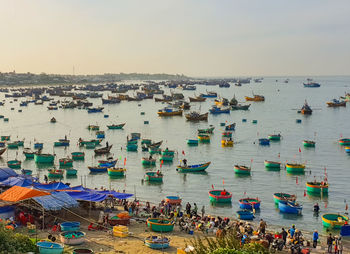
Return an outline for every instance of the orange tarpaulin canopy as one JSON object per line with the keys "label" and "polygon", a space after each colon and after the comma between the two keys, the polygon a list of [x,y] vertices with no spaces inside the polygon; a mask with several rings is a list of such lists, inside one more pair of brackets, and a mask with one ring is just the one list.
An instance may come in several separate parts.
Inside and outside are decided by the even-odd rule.
{"label": "orange tarpaulin canopy", "polygon": [[35,197],[41,196],[50,195],[49,193],[33,189],[17,186],[13,186],[13,187],[9,189],[1,194],[0,195],[0,200],[12,202],[16,202],[28,199]]}

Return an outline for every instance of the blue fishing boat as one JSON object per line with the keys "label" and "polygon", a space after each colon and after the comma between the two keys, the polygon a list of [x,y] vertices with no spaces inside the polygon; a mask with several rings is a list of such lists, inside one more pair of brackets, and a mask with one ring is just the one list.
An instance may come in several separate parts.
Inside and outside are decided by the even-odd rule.
{"label": "blue fishing boat", "polygon": [[234,124],[227,125],[225,128],[225,131],[234,131],[235,129],[236,123],[232,123]]}
{"label": "blue fishing boat", "polygon": [[238,219],[243,220],[253,220],[254,218],[255,217],[253,212],[249,210],[240,210],[236,212],[237,216]]}
{"label": "blue fishing boat", "polygon": [[145,238],[144,242],[146,246],[152,249],[164,249],[169,247],[171,245],[169,244],[170,240],[166,237],[158,236],[150,236]]}
{"label": "blue fishing boat", "polygon": [[278,204],[278,206],[280,210],[281,213],[296,214],[300,215],[302,212],[302,205],[297,204],[297,203],[286,201],[280,201]]}
{"label": "blue fishing boat", "polygon": [[47,241],[40,241],[42,242],[37,242],[37,244],[36,244],[39,250],[39,253],[42,254],[59,254],[63,253],[64,247],[62,244],[55,243]]}
{"label": "blue fishing boat", "polygon": [[259,139],[259,145],[263,146],[267,146],[270,145],[270,140],[266,138],[263,138]]}
{"label": "blue fishing boat", "polygon": [[220,108],[216,106],[212,106],[211,110],[210,108],[209,111],[212,114],[220,114],[225,113],[229,114],[230,112],[230,108]]}
{"label": "blue fishing boat", "polygon": [[261,203],[260,199],[256,198],[244,198],[239,200],[239,204],[241,209],[249,210],[256,209],[260,209],[260,203]]}
{"label": "blue fishing boat", "polygon": [[194,172],[202,172],[206,170],[209,166],[211,163],[212,162],[208,162],[206,163],[195,165],[188,165],[180,166],[182,165],[177,166],[177,171],[185,173]]}
{"label": "blue fishing boat", "polygon": [[94,167],[92,166],[87,168],[90,170],[90,173],[103,173],[107,172],[107,168],[109,167],[104,167],[98,166]]}
{"label": "blue fishing boat", "polygon": [[34,149],[43,149],[43,143],[34,143]]}
{"label": "blue fishing boat", "polygon": [[102,112],[104,108],[103,107],[100,107],[96,108],[90,108],[88,109],[88,113],[95,113]]}
{"label": "blue fishing boat", "polygon": [[207,92],[207,94],[200,94],[200,97],[207,98],[216,98],[217,97],[217,93],[215,92]]}
{"label": "blue fishing boat", "polygon": [[196,139],[188,139],[187,142],[188,145],[193,146],[198,146],[198,140]]}
{"label": "blue fishing boat", "polygon": [[70,142],[70,140],[64,139],[59,139],[59,141],[55,142],[54,141],[54,145],[55,147],[64,146],[69,146]]}
{"label": "blue fishing boat", "polygon": [[99,139],[104,139],[105,137],[105,132],[103,131],[100,131],[96,132],[96,138]]}
{"label": "blue fishing boat", "polygon": [[316,88],[322,86],[320,84],[315,82],[311,82],[311,81],[310,79],[308,83],[303,83],[304,87],[307,88]]}
{"label": "blue fishing boat", "polygon": [[99,167],[114,167],[116,164],[118,160],[114,160],[112,161],[98,161],[99,163]]}

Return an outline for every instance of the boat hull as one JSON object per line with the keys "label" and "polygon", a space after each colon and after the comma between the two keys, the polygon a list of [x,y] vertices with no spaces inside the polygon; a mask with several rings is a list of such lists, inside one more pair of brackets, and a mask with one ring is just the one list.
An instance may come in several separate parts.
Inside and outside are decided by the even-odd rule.
{"label": "boat hull", "polygon": [[125,175],[125,169],[119,169],[117,170],[108,168],[108,174],[109,176],[113,176],[120,177]]}
{"label": "boat hull", "polygon": [[278,170],[276,169],[280,170],[281,164],[280,162],[266,161],[265,159],[264,164],[266,168],[269,168],[275,169]]}
{"label": "boat hull", "polygon": [[261,204],[260,200],[254,199],[243,199],[239,200],[239,205],[241,209],[252,210],[253,208],[256,209],[260,209],[260,202]]}
{"label": "boat hull", "polygon": [[175,223],[174,222],[167,219],[149,218],[147,221],[147,225],[152,231],[157,232],[169,232],[173,231]]}
{"label": "boat hull", "polygon": [[309,182],[306,183],[307,192],[314,194],[328,194],[328,184],[326,185],[316,184]]}
{"label": "boat hull", "polygon": [[302,211],[302,206],[295,206],[287,202],[279,202],[278,204],[280,212],[283,213],[294,214],[301,215]]}
{"label": "boat hull", "polygon": [[209,191],[209,196],[210,202],[215,203],[231,203],[232,201],[232,194],[228,192],[225,193],[227,193],[226,195],[222,195],[223,190],[213,190]]}
{"label": "boat hull", "polygon": [[177,166],[177,170],[180,172],[185,173],[196,172],[200,172],[204,171],[208,168],[211,163],[212,162],[207,162],[207,163],[195,165],[191,165],[187,167],[181,166]]}
{"label": "boat hull", "polygon": [[255,216],[254,216],[253,212],[249,211],[237,211],[236,214],[237,214],[237,218],[241,220],[253,220]]}
{"label": "boat hull", "polygon": [[35,162],[38,163],[53,163],[54,161],[54,155],[45,155],[35,154],[34,157]]}
{"label": "boat hull", "polygon": [[301,164],[286,164],[286,169],[287,173],[294,174],[301,174],[305,173],[305,165]]}
{"label": "boat hull", "polygon": [[326,214],[322,215],[322,222],[324,227],[329,228],[336,229],[340,229],[349,219],[347,216],[338,214]]}

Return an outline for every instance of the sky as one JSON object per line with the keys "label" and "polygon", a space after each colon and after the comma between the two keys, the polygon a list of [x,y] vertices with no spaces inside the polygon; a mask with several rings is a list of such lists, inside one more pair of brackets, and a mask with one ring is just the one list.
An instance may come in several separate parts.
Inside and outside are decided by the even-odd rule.
{"label": "sky", "polygon": [[19,72],[73,74],[73,65],[76,74],[131,73],[158,73],[181,74],[196,77],[222,76],[325,75],[350,75],[350,0],[240,0],[138,0],[0,0],[0,72],[14,71]]}

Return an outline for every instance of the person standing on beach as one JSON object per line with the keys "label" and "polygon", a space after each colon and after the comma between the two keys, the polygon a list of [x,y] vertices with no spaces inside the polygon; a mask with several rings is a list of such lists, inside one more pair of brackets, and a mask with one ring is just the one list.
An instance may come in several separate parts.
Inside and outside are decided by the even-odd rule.
{"label": "person standing on beach", "polygon": [[313,248],[316,248],[317,247],[317,243],[319,236],[318,232],[317,231],[316,229],[313,234]]}
{"label": "person standing on beach", "polygon": [[342,254],[343,249],[342,238],[340,237],[338,241],[338,253],[341,254]]}
{"label": "person standing on beach", "polygon": [[286,242],[288,233],[286,232],[284,228],[282,228],[282,232],[281,233],[284,244],[284,246],[286,246]]}
{"label": "person standing on beach", "polygon": [[260,234],[261,232],[264,236],[265,235],[266,227],[266,222],[262,219],[260,221],[259,228]]}
{"label": "person standing on beach", "polygon": [[294,236],[295,230],[295,226],[293,223],[292,228],[290,228],[289,233],[290,233],[290,237],[293,238]]}
{"label": "person standing on beach", "polygon": [[194,203],[194,207],[193,212],[195,216],[197,216],[198,208],[196,204],[197,203]]}
{"label": "person standing on beach", "polygon": [[333,239],[331,232],[327,238],[328,253],[332,253],[332,249]]}
{"label": "person standing on beach", "polygon": [[204,218],[205,212],[205,206],[203,205],[201,210],[202,220]]}

